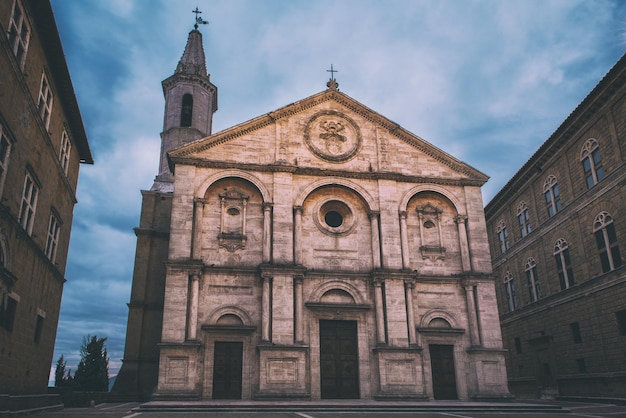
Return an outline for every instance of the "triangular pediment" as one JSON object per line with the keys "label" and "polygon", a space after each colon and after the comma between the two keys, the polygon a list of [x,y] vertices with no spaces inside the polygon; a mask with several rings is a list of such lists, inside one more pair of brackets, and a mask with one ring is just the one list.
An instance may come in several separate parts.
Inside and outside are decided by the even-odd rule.
{"label": "triangular pediment", "polygon": [[452,156],[338,90],[330,89],[173,150],[169,154],[171,171],[175,171],[175,164],[183,164],[232,167],[236,165],[250,166],[255,169],[310,170],[323,170],[329,173],[365,173],[415,177],[426,180],[470,182],[479,186],[488,180],[486,175]]}

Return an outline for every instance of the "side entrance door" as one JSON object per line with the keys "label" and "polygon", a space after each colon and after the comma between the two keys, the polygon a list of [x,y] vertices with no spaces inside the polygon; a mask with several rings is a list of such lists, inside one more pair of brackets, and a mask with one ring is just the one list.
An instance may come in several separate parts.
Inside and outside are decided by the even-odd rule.
{"label": "side entrance door", "polygon": [[456,384],[454,360],[453,345],[429,345],[429,350],[431,359],[431,363],[433,390],[435,400],[449,400],[458,399]]}
{"label": "side entrance door", "polygon": [[213,380],[213,399],[241,399],[242,391],[242,366],[243,342],[215,342],[214,357]]}
{"label": "side entrance door", "polygon": [[321,398],[326,399],[359,399],[359,388],[357,326],[357,321],[320,320],[320,350]]}

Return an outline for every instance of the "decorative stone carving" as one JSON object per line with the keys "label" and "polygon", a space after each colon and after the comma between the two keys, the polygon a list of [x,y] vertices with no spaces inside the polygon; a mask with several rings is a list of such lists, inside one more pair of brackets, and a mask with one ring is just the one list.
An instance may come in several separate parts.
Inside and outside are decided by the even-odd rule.
{"label": "decorative stone carving", "polygon": [[334,111],[325,111],[317,114],[310,119],[306,126],[304,134],[305,143],[311,152],[322,159],[333,162],[343,162],[348,160],[355,156],[361,147],[361,137],[360,130],[356,123],[341,113]]}
{"label": "decorative stone carving", "polygon": [[245,247],[247,241],[246,230],[246,210],[249,197],[235,189],[230,189],[218,195],[220,198],[221,212],[220,233],[218,237],[220,247],[223,247],[232,252]]}
{"label": "decorative stone carving", "polygon": [[446,248],[442,246],[441,214],[444,211],[429,202],[424,205],[417,208],[417,212],[419,221],[420,241],[420,249],[423,259],[428,259],[433,262],[445,259]]}

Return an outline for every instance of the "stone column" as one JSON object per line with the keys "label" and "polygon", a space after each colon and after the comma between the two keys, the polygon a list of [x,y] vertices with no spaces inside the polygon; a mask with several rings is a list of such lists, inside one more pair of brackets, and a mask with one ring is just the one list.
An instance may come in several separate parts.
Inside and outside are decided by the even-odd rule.
{"label": "stone column", "polygon": [[301,256],[302,258],[302,219],[303,207],[297,205],[294,209],[294,252],[293,256],[295,265],[301,265],[302,263]]}
{"label": "stone column", "polygon": [[199,295],[199,290],[200,272],[191,272],[190,277],[191,282],[189,298],[187,325],[188,326],[187,333],[187,340],[197,340],[198,307]]}
{"label": "stone column", "polygon": [[262,342],[271,342],[270,334],[271,312],[271,286],[272,276],[267,274],[263,274],[261,278],[262,280]]}
{"label": "stone column", "polygon": [[198,198],[194,198],[194,215],[192,235],[192,244],[191,259],[201,259],[202,234],[202,223],[203,217],[204,199]]}
{"label": "stone column", "polygon": [[372,212],[369,214],[371,223],[371,239],[373,268],[377,269],[381,267],[381,261],[380,257],[381,251],[380,247],[379,224],[379,212]]}
{"label": "stone column", "polygon": [[456,224],[457,222],[458,229],[460,248],[462,260],[462,267],[463,271],[467,272],[472,270],[471,263],[468,240],[466,225],[467,216],[462,215],[458,215],[455,219]]}
{"label": "stone column", "polygon": [[480,346],[480,337],[478,331],[477,316],[475,300],[474,295],[474,284],[464,283],[463,285],[465,290],[466,296],[467,307],[468,317],[468,324],[469,328],[470,342],[471,346]]}
{"label": "stone column", "polygon": [[409,336],[409,346],[417,345],[416,331],[415,324],[414,310],[413,299],[413,295],[414,281],[410,279],[404,281],[405,285],[405,293],[407,312],[408,338]]}
{"label": "stone column", "polygon": [[304,343],[304,329],[303,306],[303,275],[295,275],[294,278],[294,295],[295,311],[294,315],[295,319],[294,321],[295,333],[295,343]]}
{"label": "stone column", "polygon": [[263,205],[263,238],[262,261],[264,263],[269,263],[271,260],[271,210],[272,206],[270,203],[264,202]]}
{"label": "stone column", "polygon": [[375,301],[376,319],[377,344],[382,345],[386,345],[386,338],[385,329],[384,314],[383,299],[382,286],[385,280],[376,278],[378,279],[373,279]]}
{"label": "stone column", "polygon": [[404,269],[410,269],[409,246],[408,234],[407,223],[407,211],[399,211],[400,227],[401,245],[402,267]]}

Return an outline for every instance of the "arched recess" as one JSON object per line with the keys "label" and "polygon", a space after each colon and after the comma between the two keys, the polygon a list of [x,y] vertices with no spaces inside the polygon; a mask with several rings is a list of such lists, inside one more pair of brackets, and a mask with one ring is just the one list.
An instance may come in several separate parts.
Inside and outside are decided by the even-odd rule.
{"label": "arched recess", "polygon": [[358,289],[349,283],[344,282],[340,281],[330,281],[322,284],[318,287],[312,292],[310,302],[318,303],[322,302],[322,297],[328,292],[332,290],[341,290],[349,294],[357,305],[361,305],[365,303],[364,300],[365,300]]}
{"label": "arched recess", "polygon": [[419,327],[422,329],[427,329],[432,321],[440,318],[444,320],[449,323],[452,329],[460,329],[458,322],[454,316],[448,312],[441,310],[431,310],[422,316]]}
{"label": "arched recess", "polygon": [[206,179],[197,189],[194,198],[204,198],[206,192],[211,185],[217,181],[222,179],[231,177],[244,179],[253,184],[258,189],[261,194],[263,199],[263,203],[271,203],[272,200],[270,192],[261,180],[247,172],[240,170],[233,169],[229,170],[225,170],[215,174]]}
{"label": "arched recess", "polygon": [[224,306],[214,310],[207,316],[206,325],[214,325],[218,324],[219,319],[227,315],[233,315],[239,318],[244,326],[250,326],[254,325],[249,314],[244,310],[236,306]]}
{"label": "arched recess", "polygon": [[321,187],[337,185],[338,186],[342,186],[351,190],[360,196],[367,205],[367,209],[371,212],[379,212],[380,210],[378,204],[368,192],[361,186],[348,180],[340,178],[331,177],[329,178],[321,179],[306,186],[298,195],[294,203],[295,208],[303,205],[307,197],[315,190]]}
{"label": "arched recess", "polygon": [[428,184],[426,185],[420,185],[413,188],[406,192],[401,201],[399,207],[399,212],[406,211],[409,201],[417,194],[423,192],[434,192],[440,194],[448,199],[455,209],[458,215],[463,216],[467,216],[466,208],[455,195],[448,190],[440,186],[432,184]]}

